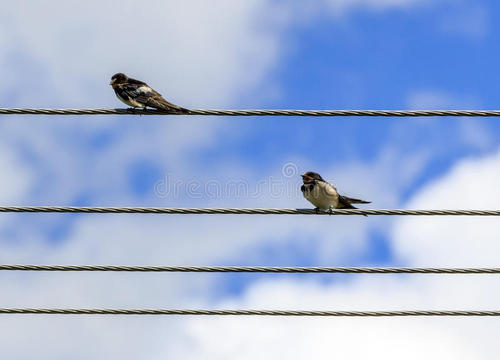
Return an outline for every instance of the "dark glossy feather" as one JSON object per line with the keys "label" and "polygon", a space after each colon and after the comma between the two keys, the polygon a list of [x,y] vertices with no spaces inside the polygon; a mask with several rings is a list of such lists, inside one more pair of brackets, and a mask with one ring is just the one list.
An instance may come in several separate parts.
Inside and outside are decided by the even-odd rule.
{"label": "dark glossy feather", "polygon": [[359,204],[367,204],[371,203],[370,201],[366,201],[354,198],[352,198],[345,196],[340,196],[346,201],[352,204],[352,203]]}

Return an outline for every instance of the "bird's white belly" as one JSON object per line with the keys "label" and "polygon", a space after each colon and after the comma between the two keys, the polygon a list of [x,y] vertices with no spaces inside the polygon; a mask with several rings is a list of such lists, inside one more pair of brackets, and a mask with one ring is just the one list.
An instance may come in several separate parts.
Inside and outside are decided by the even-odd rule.
{"label": "bird's white belly", "polygon": [[322,184],[317,184],[311,191],[308,190],[304,192],[304,197],[314,205],[318,208],[322,209],[337,208],[338,204],[338,194],[332,189],[322,186]]}

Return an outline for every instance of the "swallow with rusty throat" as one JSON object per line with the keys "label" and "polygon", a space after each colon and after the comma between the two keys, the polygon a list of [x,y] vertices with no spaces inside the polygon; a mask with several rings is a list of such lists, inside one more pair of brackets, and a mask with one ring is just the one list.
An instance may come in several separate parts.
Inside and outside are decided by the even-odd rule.
{"label": "swallow with rusty throat", "polygon": [[171,103],[165,100],[162,95],[143,82],[129,77],[122,73],[118,73],[112,76],[110,84],[113,88],[118,99],[124,103],[134,108],[143,108],[150,107],[171,113],[180,114],[187,114],[191,111]]}
{"label": "swallow with rusty throat", "polygon": [[331,211],[334,209],[357,209],[351,204],[367,204],[371,202],[340,195],[335,187],[324,180],[318,173],[309,171],[301,175],[303,180],[303,185],[300,187],[304,197],[315,206],[316,213],[321,209]]}

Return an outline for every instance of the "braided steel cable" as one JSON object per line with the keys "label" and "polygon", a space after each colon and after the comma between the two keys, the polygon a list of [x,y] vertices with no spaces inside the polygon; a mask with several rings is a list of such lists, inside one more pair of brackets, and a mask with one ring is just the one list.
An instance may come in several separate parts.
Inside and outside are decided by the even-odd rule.
{"label": "braided steel cable", "polygon": [[64,206],[0,206],[0,212],[25,213],[96,213],[101,214],[105,213],[114,214],[118,213],[151,214],[210,214],[267,215],[390,215],[437,216],[500,216],[500,210],[416,210],[394,209],[335,209],[331,211],[325,210],[282,208],[188,208],[141,207],[86,207]]}
{"label": "braided steel cable", "polygon": [[312,116],[316,117],[327,116],[333,117],[346,116],[405,117],[455,116],[482,117],[500,116],[500,110],[303,110],[269,109],[255,110],[251,109],[237,110],[195,109],[189,110],[188,114],[171,113],[163,111],[150,109],[143,110],[143,109],[124,108],[108,109],[101,108],[93,109],[57,109],[35,108],[0,108],[0,114],[9,115],[183,115],[238,116]]}
{"label": "braided steel cable", "polygon": [[222,316],[306,316],[310,317],[314,316],[327,317],[411,317],[434,316],[500,316],[500,311],[439,310],[420,310],[398,311],[320,311],[298,310],[241,310],[175,309],[75,309],[69,308],[65,309],[57,308],[0,308],[0,314],[35,314],[58,315],[191,315]]}
{"label": "braided steel cable", "polygon": [[45,265],[23,264],[0,264],[0,271],[42,271],[65,272],[171,272],[194,273],[342,273],[365,274],[500,274],[500,268],[434,268],[412,267],[287,267],[265,266],[134,266],[112,265]]}

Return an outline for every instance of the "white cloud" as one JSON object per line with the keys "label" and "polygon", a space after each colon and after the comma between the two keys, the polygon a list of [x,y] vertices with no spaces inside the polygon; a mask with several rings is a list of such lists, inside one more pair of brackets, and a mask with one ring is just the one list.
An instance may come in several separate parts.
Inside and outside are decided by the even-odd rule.
{"label": "white cloud", "polygon": [[[9,34],[0,50],[0,62],[5,71],[2,87],[2,106],[121,107],[108,83],[112,73],[123,71],[148,82],[171,100],[186,106],[205,107],[227,106],[244,94],[267,81],[266,76],[283,50],[280,39],[288,22],[287,9],[260,0],[241,2],[224,1],[212,2],[175,2],[153,1],[143,8],[133,2],[99,1],[90,2],[62,1],[49,2],[35,1],[5,4],[0,15],[0,33]],[[135,119],[105,117],[81,118],[34,118],[4,117],[1,125],[0,140],[9,142],[16,152],[20,147],[28,153],[39,184],[45,181],[42,197],[56,203],[71,201],[82,193],[98,194],[99,200],[124,198],[122,193],[128,179],[126,172],[131,162],[146,159],[170,171],[181,170],[192,152],[213,144],[218,134],[223,134],[230,125],[226,118],[180,119]],[[112,137],[111,145],[98,150],[89,149],[92,139],[103,135]],[[101,181],[107,177],[109,186]],[[264,97],[266,86],[260,92]]]}
{"label": "white cloud", "polygon": [[492,133],[488,128],[485,121],[477,118],[472,118],[461,118],[459,126],[460,136],[464,143],[464,144],[483,151],[487,151],[492,149],[495,144],[494,137]]}
{"label": "white cloud", "polygon": [[2,154],[0,158],[0,173],[2,176],[0,179],[0,189],[3,189],[0,193],[0,203],[6,204],[7,203],[16,203],[21,199],[23,194],[26,194],[33,185],[32,183],[33,179],[33,172],[25,165],[24,165],[22,160],[10,147],[0,144],[0,153]]}
{"label": "white cloud", "polygon": [[[296,8],[260,0],[242,2],[226,1],[165,2],[155,1],[138,5],[134,2],[96,1],[9,2],[4,5],[0,14],[0,62],[5,70],[1,106],[120,106],[108,85],[108,77],[117,70],[146,80],[171,100],[186,106],[211,107],[259,102],[259,97],[241,99],[242,94],[267,94],[271,73],[286,49],[285,31],[304,16],[302,5]],[[228,123],[222,119],[148,119],[100,118],[82,119],[10,117],[2,120],[0,139],[15,145],[1,153],[9,154],[20,147],[32,158],[28,165],[21,165],[16,155],[6,155],[0,163],[6,178],[19,180],[2,184],[9,194],[5,200],[67,202],[90,192],[92,201],[132,204],[138,199],[126,191],[127,167],[133,160],[151,158],[169,171],[193,176],[197,163],[189,164],[190,152],[203,149],[216,142]],[[54,244],[44,241],[44,220],[32,218],[22,226],[22,239],[15,243],[2,243],[1,262],[209,264],[238,255],[252,257],[247,249],[304,235],[304,241],[319,239],[316,243],[323,263],[339,261],[363,250],[371,219],[339,218],[307,218],[307,222],[285,217],[272,219],[216,217],[152,217],[82,216],[69,228],[66,242]],[[242,352],[236,345],[247,346],[247,354],[253,354],[243,332],[236,332],[232,343],[219,342],[217,348],[203,325],[190,324],[184,329],[185,320],[138,318],[66,318],[13,316],[2,318],[0,351],[5,357],[51,359],[59,357],[85,358],[106,357],[135,358],[177,354],[176,358],[186,357],[186,351],[193,350],[193,356]],[[78,274],[9,274],[4,276],[1,306],[86,306],[172,307],[208,306],[198,299],[212,296],[213,276],[153,276]],[[389,172],[395,155],[388,153],[371,163],[353,164],[347,171],[372,180],[368,189],[341,178],[345,190],[354,193],[382,193],[397,182]],[[263,304],[264,295],[287,306],[284,296],[305,300],[300,305],[313,303],[323,297],[322,288],[313,284],[305,287],[315,295],[311,300],[302,296],[303,285],[279,283],[256,284],[254,293],[243,305]],[[303,354],[318,336],[325,344],[331,339],[310,320],[299,320],[310,323],[306,328],[315,338],[297,343]],[[269,354],[282,351],[271,347],[275,335],[261,327],[259,319],[244,319],[245,324],[254,323]],[[415,1],[370,1],[351,3],[382,9],[412,5]],[[109,147],[90,149],[87,142],[101,133],[110,133],[115,137]],[[276,344],[283,345],[292,338],[287,331],[302,331],[281,321],[273,322],[284,334]],[[412,160],[400,176],[408,180],[421,166],[423,155]],[[456,344],[453,336],[448,343],[438,342],[436,337],[424,337],[447,355],[446,344]],[[33,183],[43,185],[43,193],[29,198]],[[333,6],[344,11],[351,8],[350,3],[337,1]],[[342,300],[351,304],[362,284]],[[412,334],[425,336],[433,330],[414,328]],[[267,206],[274,202],[255,199],[247,202]],[[345,333],[352,338],[364,322],[357,322],[360,326]],[[295,206],[298,198],[289,198],[283,204]],[[373,166],[382,175],[378,178],[370,170]],[[341,327],[330,328],[336,337]],[[256,179],[252,170],[244,175]],[[223,322],[223,335],[230,334]],[[401,338],[401,351],[408,340]],[[334,287],[328,300],[336,297]],[[386,203],[396,202],[397,198],[389,198]],[[372,336],[366,329],[364,337]]]}
{"label": "white cloud", "polygon": [[[400,221],[398,226],[395,230],[396,246],[397,252],[417,265],[427,264],[456,265],[460,266],[471,265],[482,266],[497,265],[497,253],[500,249],[496,234],[496,218],[469,217],[465,218],[452,217],[446,218],[437,217],[423,218],[412,218],[408,217]],[[486,209],[498,209],[500,198],[500,191],[497,185],[500,180],[500,154],[498,153],[485,157],[465,159],[456,164],[450,172],[441,178],[431,183],[416,196],[408,206],[412,208]]]}
{"label": "white cloud", "polygon": [[449,108],[461,109],[474,108],[478,106],[479,102],[477,99],[472,96],[461,96],[440,90],[432,89],[417,89],[410,93],[407,98],[407,102],[410,109],[451,109]]}
{"label": "white cloud", "polygon": [[[427,109],[431,110],[436,109],[476,109],[481,108],[481,103],[475,96],[469,95],[459,95],[440,90],[432,89],[419,89],[410,93],[407,97],[407,101],[409,109],[419,109],[417,110]],[[481,118],[462,117],[450,120],[458,123],[456,135],[453,137],[455,141],[459,141],[464,145],[483,151],[491,150],[494,144],[494,140],[488,128],[488,122]],[[433,132],[428,136],[440,136],[435,124],[432,118],[422,118],[413,120],[415,125],[422,126],[435,126],[432,130],[429,127],[429,132]]]}
{"label": "white cloud", "polygon": [[[188,336],[195,345],[188,354],[188,358],[199,359],[206,357],[222,359],[241,358],[253,358],[272,359],[279,355],[294,359],[308,358],[325,359],[335,357],[346,359],[370,358],[379,359],[415,359],[439,357],[445,359],[487,358],[496,352],[496,342],[493,335],[498,329],[498,325],[492,321],[475,319],[429,318],[246,318],[238,317],[209,319],[197,318],[189,319],[186,329]],[[321,285],[311,281],[263,281],[253,285],[241,299],[220,304],[219,307],[274,309],[325,309],[348,310],[427,309],[456,308],[479,303],[469,298],[486,298],[476,291],[482,289],[469,281],[462,283],[450,278],[445,281],[436,281],[425,277],[400,279],[381,276],[365,276],[346,284]],[[493,308],[494,301],[489,301],[489,306]],[[481,286],[492,284],[482,281]]]}
{"label": "white cloud", "polygon": [[[318,265],[329,265],[342,262],[362,252],[366,245],[368,229],[381,218],[338,217],[298,217],[162,216],[91,215],[80,217],[68,236],[70,240],[57,244],[48,244],[40,241],[39,237],[24,238],[17,248],[6,243],[1,249],[0,263],[68,263],[87,264],[91,263],[138,264],[208,264],[227,263],[227,259],[242,258],[251,263],[261,261],[254,256],[254,249],[275,244],[285,253],[289,239],[299,238],[304,249],[314,244],[313,255],[317,257]],[[154,355],[163,353],[167,356],[196,358],[205,353],[223,356],[221,348],[211,343],[209,334],[203,336],[204,320],[197,326],[191,319],[107,318],[65,318],[49,323],[53,336],[50,340],[38,335],[47,325],[48,317],[13,317],[6,320],[1,342],[0,347],[4,352],[32,354],[31,350],[20,350],[10,345],[19,341],[17,329],[23,327],[23,338],[30,342],[32,349],[46,349],[39,354],[39,358],[50,358],[74,349],[82,349],[72,357],[105,356],[111,353],[111,348],[125,348],[127,353],[119,352],[120,356],[133,358],[139,356],[146,343]],[[218,277],[214,275],[144,274],[9,274],[3,278],[4,292],[0,306],[149,307],[194,307],[225,306],[227,301],[214,303],[209,300],[222,297],[216,293]],[[304,291],[303,284],[279,281],[261,284],[249,290],[249,299],[240,303],[236,299],[232,303],[242,307],[263,306],[268,299],[270,306],[313,306],[320,297],[323,286],[313,283],[306,284],[306,289],[316,295],[310,300],[296,294]],[[385,153],[374,163],[360,163],[343,170],[364,177],[371,175],[371,187],[378,189],[395,185],[389,172],[394,160],[392,155]],[[308,206],[302,197],[288,197],[278,200],[264,192],[261,198],[240,200],[239,206]],[[230,353],[238,352],[248,330],[235,327],[234,337],[227,336],[226,320],[220,319],[212,332],[231,340],[224,345]],[[249,341],[268,347],[267,333],[256,331],[257,338],[248,337]],[[351,184],[340,176],[339,181],[355,193],[364,191],[362,184]],[[238,169],[238,174],[250,180],[258,176],[251,171]],[[285,329],[277,344],[286,344],[290,336]],[[260,320],[244,319],[244,323],[258,325]],[[103,331],[113,335],[106,336],[106,344],[101,341]],[[274,319],[277,328],[283,327],[281,319]],[[53,338],[66,344],[59,349]],[[308,344],[297,340],[304,352]],[[269,354],[282,350],[269,346]],[[328,171],[324,174],[343,173],[340,171]],[[293,327],[288,327],[289,331],[298,331]],[[301,300],[290,304],[290,299]],[[276,286],[272,293],[267,290]],[[274,179],[281,175],[275,172]],[[371,291],[368,285],[366,295]],[[377,169],[370,173],[368,169]]]}
{"label": "white cloud", "polygon": [[[284,356],[293,360],[306,357],[320,359],[332,358],[419,359],[424,358],[461,359],[486,359],[494,357],[497,352],[496,335],[500,329],[497,319],[473,318],[381,318],[376,319],[358,318],[316,318],[310,319],[261,318],[244,318],[190,319],[185,331],[194,344],[188,357],[195,359],[206,357],[222,359],[258,357],[268,359]],[[411,310],[432,309],[498,310],[498,300],[500,296],[495,276],[449,276],[433,275],[387,276],[358,276],[328,284],[306,280],[265,280],[255,283],[240,297],[229,298],[216,304],[218,308],[368,310]],[[392,241],[396,262],[418,266],[498,266],[499,245],[495,218],[406,217],[397,221]],[[409,208],[497,209],[500,201],[500,192],[496,185],[500,180],[500,152],[486,157],[461,160],[446,174],[421,190],[408,204]]]}

